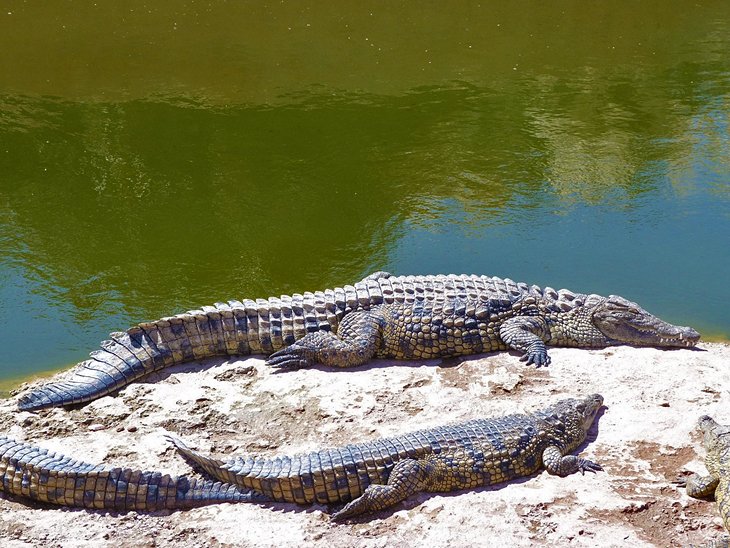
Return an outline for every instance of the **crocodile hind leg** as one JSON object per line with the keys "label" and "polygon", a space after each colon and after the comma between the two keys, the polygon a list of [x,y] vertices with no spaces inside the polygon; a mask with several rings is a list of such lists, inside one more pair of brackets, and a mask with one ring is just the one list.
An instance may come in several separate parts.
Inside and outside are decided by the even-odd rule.
{"label": "crocodile hind leg", "polygon": [[379,307],[369,310],[357,310],[345,315],[339,325],[337,335],[324,331],[310,333],[290,346],[272,354],[265,363],[270,366],[287,369],[297,369],[319,363],[325,365],[345,368],[364,364],[374,356],[380,345],[382,337],[383,315]]}
{"label": "crocodile hind leg", "polygon": [[381,510],[394,505],[412,495],[423,490],[429,478],[433,472],[433,466],[428,460],[404,459],[396,464],[390,473],[387,484],[372,484],[367,487],[361,496],[348,503],[342,509],[331,516],[332,521],[339,521],[363,514]]}

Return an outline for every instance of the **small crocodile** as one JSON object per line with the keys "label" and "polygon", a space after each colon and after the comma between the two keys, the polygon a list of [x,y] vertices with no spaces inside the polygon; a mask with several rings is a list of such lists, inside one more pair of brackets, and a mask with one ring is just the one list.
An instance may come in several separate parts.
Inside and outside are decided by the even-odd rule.
{"label": "small crocodile", "polygon": [[251,495],[230,484],[210,481],[200,481],[185,476],[173,477],[156,472],[135,470],[128,468],[115,468],[78,461],[66,456],[0,436],[0,491],[36,501],[68,506],[119,511],[149,511],[190,508],[214,503],[251,501]]}
{"label": "small crocodile", "polygon": [[686,486],[686,492],[690,497],[705,499],[714,497],[726,530],[730,533],[730,425],[722,425],[706,415],[699,418],[698,425],[704,436],[704,446],[706,451],[705,464],[709,474],[704,476],[698,474],[694,474],[686,478],[679,478],[678,483]]}
{"label": "small crocodile", "polygon": [[367,361],[372,356],[412,359],[453,356],[510,349],[522,352],[524,361],[541,366],[550,362],[545,345],[595,348],[619,344],[665,347],[693,347],[700,335],[692,328],[670,325],[622,297],[588,295],[518,283],[509,279],[472,275],[397,276],[378,271],[359,282],[339,288],[275,298],[226,302],[151,322],[140,323],[124,332],[114,332],[87,360],[80,363],[61,380],[45,384],[22,395],[17,402],[20,409],[29,410],[87,402],[113,392],[150,373],[175,364],[217,356],[258,354],[271,355],[267,364],[283,368],[301,367],[317,361],[347,367]]}
{"label": "small crocodile", "polygon": [[595,471],[603,469],[597,464],[572,454],[583,442],[603,403],[602,395],[594,394],[580,399],[564,399],[545,409],[529,414],[515,414],[497,418],[477,419],[462,423],[423,430],[388,438],[300,455],[269,458],[254,456],[239,457],[224,461],[204,456],[190,449],[181,441],[168,436],[185,459],[207,475],[251,492],[262,500],[303,504],[331,504],[347,502],[343,508],[331,516],[333,520],[341,520],[390,507],[418,492],[443,492],[496,484],[534,474],[542,469],[561,477],[576,472]]}

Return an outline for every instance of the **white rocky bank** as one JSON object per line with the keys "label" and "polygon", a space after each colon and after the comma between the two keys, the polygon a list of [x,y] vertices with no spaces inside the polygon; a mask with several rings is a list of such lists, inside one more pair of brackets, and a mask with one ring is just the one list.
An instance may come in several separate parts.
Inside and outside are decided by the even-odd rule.
{"label": "white rocky bank", "polygon": [[165,432],[176,434],[197,449],[220,455],[248,452],[291,453],[361,441],[469,418],[533,410],[563,397],[599,392],[608,406],[598,424],[596,439],[585,446],[581,454],[603,465],[604,472],[560,478],[544,473],[522,481],[468,492],[419,495],[370,519],[347,524],[330,524],[325,506],[225,504],[191,510],[145,514],[121,514],[54,507],[0,497],[0,538],[4,547],[41,546],[316,546],[676,546],[699,545],[724,534],[714,503],[692,500],[671,483],[682,470],[702,470],[704,453],[694,424],[705,413],[730,424],[730,345],[702,342],[697,349],[665,350],[620,347],[599,350],[551,349],[552,365],[539,369],[522,365],[516,354],[502,353],[466,359],[410,363],[377,361],[353,370],[313,369],[277,374],[268,370],[260,359],[208,362],[177,367],[75,410],[53,409],[36,413],[18,412],[12,399],[0,402],[0,433],[81,459],[178,474],[190,471],[163,438]]}

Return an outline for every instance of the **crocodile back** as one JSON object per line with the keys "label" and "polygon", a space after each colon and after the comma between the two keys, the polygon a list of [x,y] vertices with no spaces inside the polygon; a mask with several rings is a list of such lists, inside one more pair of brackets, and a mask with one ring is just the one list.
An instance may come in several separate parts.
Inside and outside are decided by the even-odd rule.
{"label": "crocodile back", "polygon": [[[556,406],[533,414],[517,414],[494,418],[477,419],[461,423],[420,430],[396,436],[298,455],[269,458],[253,455],[234,458],[222,464],[217,472],[213,470],[218,462],[188,450],[183,453],[220,479],[262,493],[272,500],[302,503],[322,503],[345,502],[357,498],[370,484],[385,484],[396,463],[405,459],[438,459],[463,467],[468,479],[464,485],[468,487],[494,484],[533,474],[543,468],[542,453],[547,447],[554,446],[565,451],[572,451],[584,440],[587,428],[580,413],[570,410],[575,400],[565,400]],[[457,482],[444,490],[462,486]]]}
{"label": "crocodile back", "polygon": [[350,311],[386,303],[411,303],[419,299],[436,300],[453,297],[474,298],[499,295],[506,299],[517,299],[523,292],[541,290],[505,279],[471,275],[397,276],[378,273],[354,284],[322,291],[252,300],[231,301],[136,325],[123,332],[115,332],[61,380],[49,383],[20,396],[18,403],[20,410],[31,410],[86,402],[113,392],[150,373],[177,364],[218,356],[259,354],[269,354],[288,346],[311,332],[336,330],[343,315]]}

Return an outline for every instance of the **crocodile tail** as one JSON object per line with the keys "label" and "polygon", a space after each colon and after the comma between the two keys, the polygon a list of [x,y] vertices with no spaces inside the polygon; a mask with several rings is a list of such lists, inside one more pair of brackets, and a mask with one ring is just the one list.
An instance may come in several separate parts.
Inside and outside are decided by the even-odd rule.
{"label": "crocodile tail", "polygon": [[233,323],[233,312],[206,306],[206,310],[198,310],[152,322],[142,323],[124,332],[110,333],[110,339],[102,342],[99,349],[90,354],[89,359],[77,364],[66,379],[48,383],[20,396],[17,406],[22,410],[33,410],[88,402],[116,391],[144,376],[172,365],[226,354],[249,354],[248,340],[238,340]]}
{"label": "crocodile tail", "polygon": [[[247,493],[247,502],[275,501],[286,502],[297,502],[301,503],[312,502],[313,498],[307,499],[303,493],[298,497],[288,473],[284,478],[280,476],[283,464],[291,464],[291,457],[278,457],[271,459],[253,456],[243,457],[237,457],[224,461],[203,455],[189,448],[179,439],[166,435],[167,440],[173,444],[180,455],[196,470],[225,484],[231,484]],[[310,472],[309,478],[313,477]]]}
{"label": "crocodile tail", "polygon": [[227,483],[236,483],[236,476],[225,468],[225,462],[221,460],[205,456],[191,449],[181,440],[169,435],[164,436],[171,443],[172,443],[178,452],[192,467],[205,474]]}
{"label": "crocodile tail", "polygon": [[[51,502],[75,506],[123,511],[139,510],[144,511],[155,511],[163,509],[183,509],[228,502],[250,502],[254,500],[252,494],[241,490],[230,484],[181,476],[177,477],[153,471],[138,471],[127,468],[112,468],[75,475],[73,488],[66,483],[65,501],[56,500]],[[86,485],[94,485],[93,490],[82,490],[75,486],[80,486],[84,489]]]}
{"label": "crocodile tail", "polygon": [[[114,392],[150,373],[172,365],[217,356],[259,354],[268,354],[285,347],[313,331],[335,329],[346,305],[345,301],[336,304],[335,291],[298,294],[278,298],[224,302],[152,322],[141,323],[124,332],[112,333],[110,339],[102,342],[99,349],[91,353],[89,359],[78,364],[66,379],[48,383],[21,396],[17,403],[21,410],[35,410],[87,402]],[[352,299],[356,291],[352,288]]]}
{"label": "crocodile tail", "polygon": [[126,468],[110,468],[74,460],[66,456],[0,436],[0,491],[32,500],[60,505],[121,511],[138,510],[152,511],[162,509],[186,508],[224,502],[248,502],[255,499],[252,494],[240,490],[230,484],[192,479],[185,476],[175,477],[152,471],[139,471]]}
{"label": "crocodile tail", "polygon": [[124,332],[112,333],[109,340],[101,342],[100,349],[90,353],[90,359],[79,363],[66,379],[48,383],[21,396],[17,404],[21,410],[34,410],[88,402],[116,391],[150,373],[172,365],[217,356],[229,355],[268,354],[289,346],[312,331],[335,331],[345,311],[388,302],[413,300],[415,292],[408,277],[401,282],[391,281],[387,273],[376,273],[360,282],[335,289],[254,300],[231,301],[150,322],[141,323]]}
{"label": "crocodile tail", "polygon": [[243,491],[234,485],[222,482],[206,480],[202,481],[181,476],[177,478],[173,478],[175,497],[169,497],[164,500],[164,507],[169,509],[197,507],[212,504],[230,502],[250,502],[258,500],[257,495],[250,492]]}

